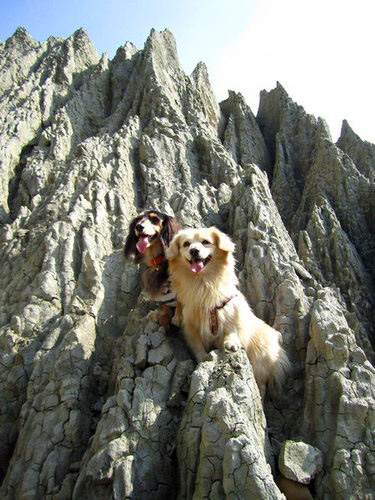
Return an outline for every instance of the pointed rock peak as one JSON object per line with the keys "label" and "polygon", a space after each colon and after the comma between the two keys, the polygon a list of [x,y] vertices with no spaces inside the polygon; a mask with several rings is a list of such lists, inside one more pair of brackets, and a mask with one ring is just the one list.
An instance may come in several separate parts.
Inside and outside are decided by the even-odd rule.
{"label": "pointed rock peak", "polygon": [[199,61],[192,73],[192,77],[194,75],[203,75],[208,77],[208,72],[206,64],[202,61]]}
{"label": "pointed rock peak", "polygon": [[94,50],[95,50],[91,40],[88,33],[85,29],[81,28],[80,28],[74,32],[68,39],[69,40],[73,40],[74,44],[80,46],[88,46]]}
{"label": "pointed rock peak", "polygon": [[139,51],[134,44],[128,41],[124,44],[125,45],[119,47],[116,52],[114,59],[113,57],[113,62],[115,63],[121,60],[126,59],[128,60],[132,58],[135,54],[139,52]]}
{"label": "pointed rock peak", "polygon": [[343,119],[340,136],[336,144],[339,148],[346,152],[347,152],[349,145],[358,144],[362,145],[368,144],[372,148],[375,146],[369,142],[365,141],[357,134],[354,131],[349,124],[347,120]]}
{"label": "pointed rock peak", "polygon": [[341,143],[347,139],[350,140],[369,146],[374,149],[375,143],[362,139],[352,128],[349,124],[347,120],[343,119],[342,126],[340,136],[338,140],[337,144],[340,147],[339,143]]}
{"label": "pointed rock peak", "polygon": [[207,117],[209,122],[213,127],[217,128],[220,118],[220,109],[215,96],[212,89],[206,65],[202,62],[199,62],[190,76],[190,80],[195,87],[199,94],[201,99],[204,104],[205,113]]}
{"label": "pointed rock peak", "polygon": [[276,89],[280,92],[289,97],[287,92],[283,86],[278,80],[276,83]]}
{"label": "pointed rock peak", "polygon": [[98,64],[98,68],[102,71],[108,69],[109,63],[109,58],[107,53],[105,51],[101,56]]}
{"label": "pointed rock peak", "polygon": [[33,39],[26,29],[23,27],[18,27],[13,35],[13,37],[19,40],[29,39]]}
{"label": "pointed rock peak", "polygon": [[166,29],[163,31],[156,31],[153,27],[150,32],[150,34],[146,42],[146,45],[150,42],[157,44],[163,44],[168,43],[176,47],[176,42],[175,38],[173,34],[170,30]]}
{"label": "pointed rock peak", "polygon": [[318,128],[320,132],[321,137],[324,139],[326,139],[332,142],[332,138],[329,126],[325,119],[321,117],[318,117],[317,122]]}
{"label": "pointed rock peak", "polygon": [[174,35],[167,29],[161,32],[156,31],[155,29],[151,29],[150,34],[145,44],[144,51],[146,56],[153,53],[157,53],[161,55],[163,60],[167,57],[171,62],[175,62],[175,64],[179,65],[177,53],[177,49],[176,42]]}
{"label": "pointed rock peak", "polygon": [[[313,153],[315,141],[320,140],[330,140],[331,136],[328,127],[323,120],[319,119],[312,115],[307,113],[303,107],[290,98],[286,91],[278,81],[276,88],[270,91],[262,91],[260,95],[260,101],[256,120],[264,136],[266,144],[270,152],[272,161],[275,162],[281,139],[291,144],[298,128],[301,141],[295,141],[293,147],[299,151],[304,151],[305,158],[309,158]],[[310,166],[309,161],[306,161],[302,176],[305,176]],[[305,136],[307,140],[301,140]]]}
{"label": "pointed rock peak", "polygon": [[64,39],[60,37],[56,37],[51,35],[47,39],[47,43],[51,45],[53,45],[57,42],[63,42],[64,40]]}
{"label": "pointed rock peak", "polygon": [[219,103],[220,107],[224,114],[228,116],[235,110],[244,110],[248,111],[253,115],[251,108],[247,104],[242,94],[238,92],[232,90],[228,90],[228,98]]}
{"label": "pointed rock peak", "polygon": [[138,52],[138,50],[136,46],[132,43],[129,41],[128,41],[124,44],[123,49],[123,50],[128,58],[132,56],[136,53]]}
{"label": "pointed rock peak", "polygon": [[[258,133],[258,126],[255,115],[251,107],[246,101],[245,97],[239,92],[228,90],[228,99],[224,103],[224,108],[221,103],[220,105],[224,111],[226,105],[227,111],[230,110],[230,112],[246,116],[246,119],[250,120],[251,122],[254,121],[254,126],[257,130],[256,133]],[[260,129],[259,132],[261,134]]]}
{"label": "pointed rock peak", "polygon": [[208,71],[207,68],[206,64],[203,62],[199,62],[193,71],[191,75],[191,77],[195,82],[195,83],[199,85],[203,83],[205,85],[206,85],[211,88]]}
{"label": "pointed rock peak", "polygon": [[337,147],[350,156],[358,169],[361,173],[373,181],[375,177],[374,164],[375,166],[375,144],[361,139],[353,130],[350,126],[347,120],[343,120],[341,132],[340,136],[336,144]]}
{"label": "pointed rock peak", "polygon": [[77,40],[83,40],[91,42],[90,38],[87,31],[83,28],[81,27],[74,32],[72,36]]}
{"label": "pointed rock peak", "polygon": [[228,90],[228,99],[229,99],[234,103],[241,104],[239,105],[244,105],[246,104],[245,100],[243,96],[240,92],[236,92],[231,90]]}
{"label": "pointed rock peak", "polygon": [[340,142],[340,140],[344,140],[347,137],[355,137],[355,138],[360,140],[360,138],[358,137],[350,126],[347,120],[344,119],[342,123],[341,131],[340,136],[338,142]]}
{"label": "pointed rock peak", "polygon": [[[304,107],[299,104],[291,98],[283,86],[277,81],[276,87],[269,91],[263,89],[260,93],[260,100],[257,118],[261,120],[264,113],[268,114],[269,119],[275,112],[280,113],[288,109],[292,110],[302,116],[305,116],[314,123],[315,127],[319,120],[313,115],[307,112]],[[329,128],[328,127],[324,120],[319,118],[322,123],[320,124],[321,128],[326,130],[330,136]]]}
{"label": "pointed rock peak", "polygon": [[127,50],[131,49],[130,50],[134,48],[136,50],[138,50],[135,45],[131,42],[130,41],[126,41],[124,45],[121,47],[125,50]]}
{"label": "pointed rock peak", "polygon": [[292,101],[284,87],[279,83],[281,82],[277,82],[275,88],[269,91],[263,89],[260,93],[260,100],[270,98],[274,100],[275,99],[279,100],[281,102],[285,102]]}
{"label": "pointed rock peak", "polygon": [[24,27],[18,27],[15,32],[6,42],[6,47],[10,47],[18,45],[25,46],[36,46],[40,45],[28,32]]}
{"label": "pointed rock peak", "polygon": [[72,44],[74,51],[78,54],[80,59],[87,64],[95,64],[99,61],[99,57],[93,44],[86,30],[82,28],[80,28],[73,33],[65,42]]}
{"label": "pointed rock peak", "polygon": [[149,37],[154,37],[154,36],[158,38],[159,36],[163,36],[170,37],[175,41],[175,38],[173,34],[170,30],[166,28],[162,31],[158,31],[153,28],[150,30],[150,34]]}

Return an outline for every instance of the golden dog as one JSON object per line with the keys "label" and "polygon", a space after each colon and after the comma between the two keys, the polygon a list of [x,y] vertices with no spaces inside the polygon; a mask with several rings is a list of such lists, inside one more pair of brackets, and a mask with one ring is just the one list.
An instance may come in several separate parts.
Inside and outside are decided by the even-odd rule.
{"label": "golden dog", "polygon": [[188,229],[180,231],[172,240],[165,254],[169,261],[169,270],[173,288],[176,292],[178,300],[182,305],[182,313],[184,332],[188,344],[199,362],[206,359],[209,347],[223,348],[235,351],[241,347],[245,348],[253,369],[262,398],[268,382],[280,383],[289,366],[289,361],[280,344],[281,334],[254,315],[242,293],[237,288],[238,282],[235,272],[235,263],[233,255],[235,247],[230,238],[215,227],[210,228]]}

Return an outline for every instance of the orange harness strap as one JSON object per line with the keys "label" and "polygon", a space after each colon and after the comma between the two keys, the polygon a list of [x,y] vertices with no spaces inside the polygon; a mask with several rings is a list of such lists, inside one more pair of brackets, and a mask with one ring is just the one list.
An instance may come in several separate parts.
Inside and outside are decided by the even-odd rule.
{"label": "orange harness strap", "polygon": [[217,310],[224,308],[237,294],[235,294],[225,300],[219,305],[214,307],[210,312],[210,323],[211,335],[216,336],[218,332],[218,325]]}
{"label": "orange harness strap", "polygon": [[155,267],[157,266],[166,260],[165,256],[161,255],[160,256],[155,258],[148,262],[147,261],[147,266],[150,267]]}

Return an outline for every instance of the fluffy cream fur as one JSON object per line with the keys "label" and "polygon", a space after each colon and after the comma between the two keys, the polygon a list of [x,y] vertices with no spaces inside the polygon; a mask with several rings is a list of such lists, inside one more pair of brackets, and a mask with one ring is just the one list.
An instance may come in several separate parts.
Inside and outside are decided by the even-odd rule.
{"label": "fluffy cream fur", "polygon": [[[180,231],[173,239],[166,253],[173,287],[182,306],[183,326],[186,340],[199,362],[206,358],[208,350],[212,347],[234,350],[244,347],[252,364],[256,380],[263,397],[267,382],[281,382],[289,365],[287,357],[280,344],[281,334],[254,315],[242,293],[237,288],[238,281],[235,272],[233,252],[235,248],[229,237],[216,228],[187,229]],[[214,336],[211,327],[210,312],[229,299],[224,307],[217,309],[218,331]]]}

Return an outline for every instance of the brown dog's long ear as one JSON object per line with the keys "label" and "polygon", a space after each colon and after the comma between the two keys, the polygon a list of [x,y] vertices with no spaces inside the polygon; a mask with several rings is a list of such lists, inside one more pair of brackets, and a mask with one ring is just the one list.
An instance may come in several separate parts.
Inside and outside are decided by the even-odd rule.
{"label": "brown dog's long ear", "polygon": [[171,216],[166,216],[164,220],[163,221],[163,227],[160,236],[165,248],[167,248],[173,238],[182,228],[181,224],[173,217]]}
{"label": "brown dog's long ear", "polygon": [[174,236],[174,237],[171,241],[169,247],[166,249],[165,254],[168,260],[172,261],[179,255],[180,245],[180,234],[178,234]]}
{"label": "brown dog's long ear", "polygon": [[124,251],[124,253],[125,259],[129,260],[136,259],[138,253],[136,248],[136,244],[138,240],[137,236],[135,234],[135,229],[136,221],[134,220],[130,223],[129,228],[129,233],[125,242]]}
{"label": "brown dog's long ear", "polygon": [[210,227],[211,233],[212,233],[216,240],[216,244],[219,249],[226,252],[231,253],[235,252],[235,245],[228,235],[224,233],[215,227]]}

